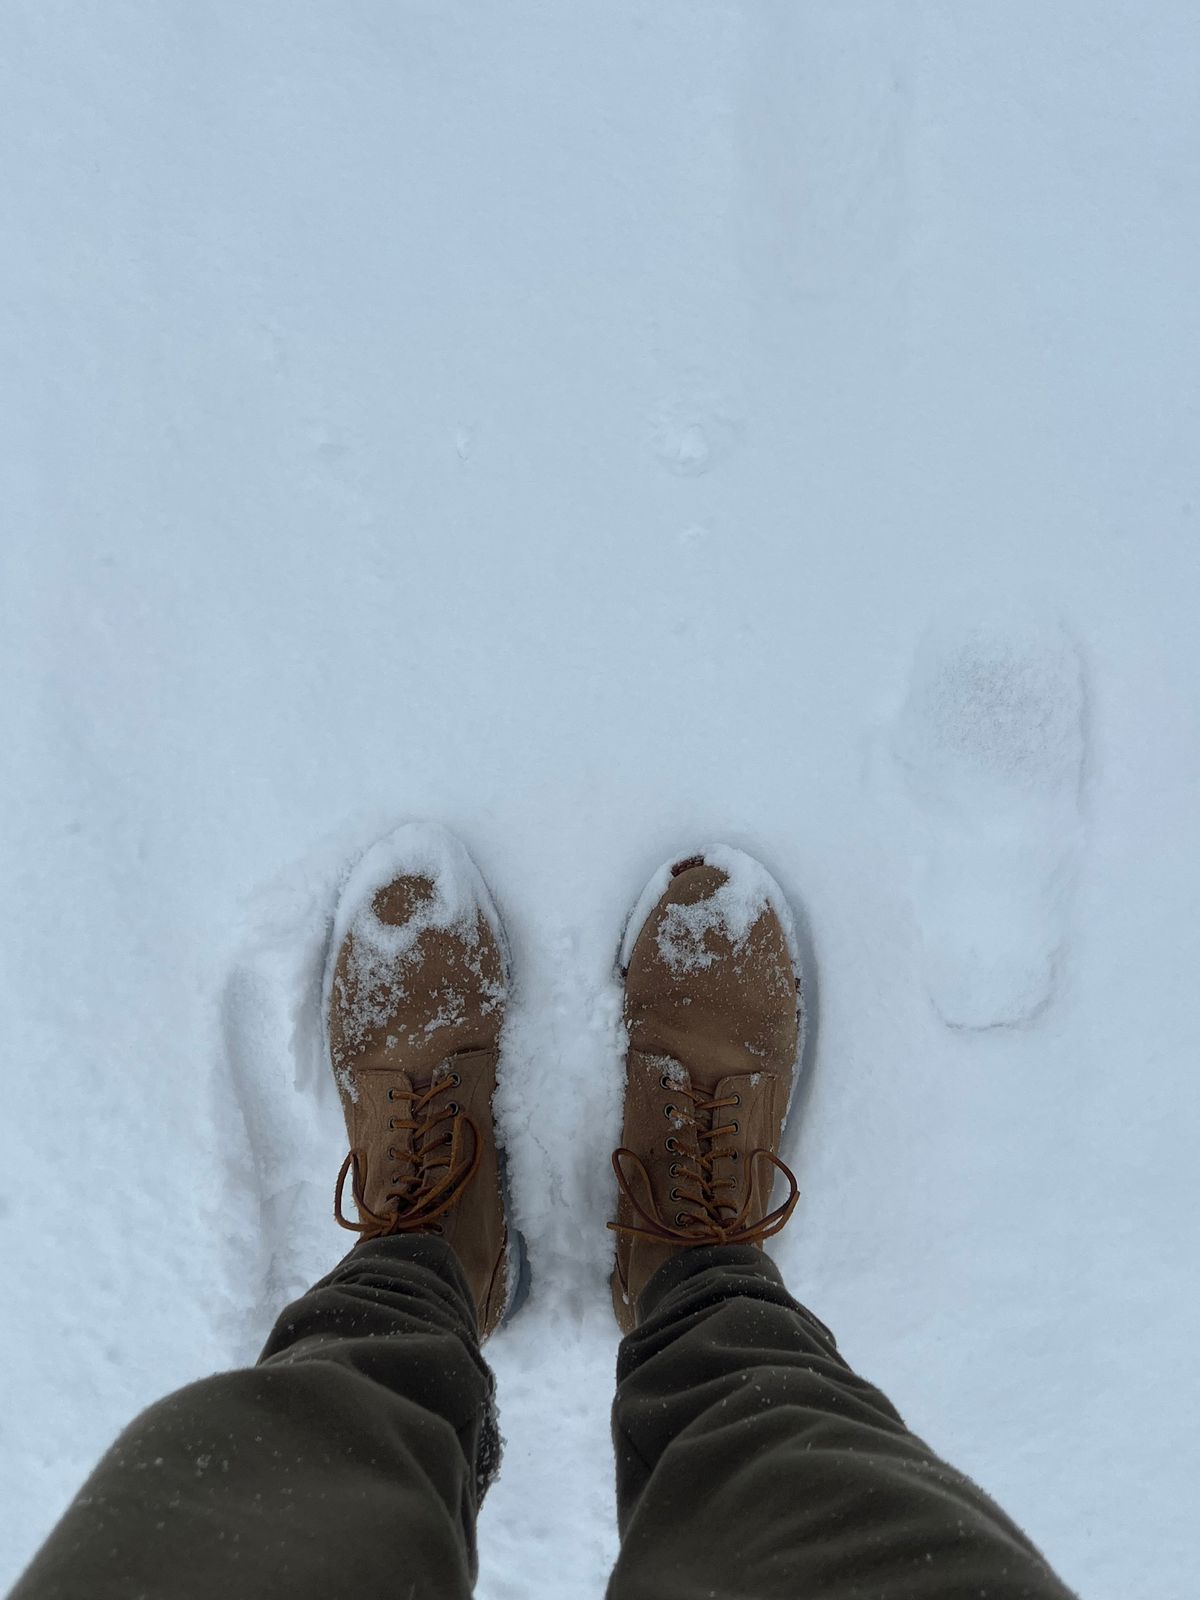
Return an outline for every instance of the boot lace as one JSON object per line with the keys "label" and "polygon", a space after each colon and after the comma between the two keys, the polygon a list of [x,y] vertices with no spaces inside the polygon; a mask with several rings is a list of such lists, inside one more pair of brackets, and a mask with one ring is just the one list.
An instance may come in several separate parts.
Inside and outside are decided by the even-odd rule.
{"label": "boot lace", "polygon": [[[646,1164],[634,1150],[624,1146],[613,1152],[612,1163],[619,1188],[628,1200],[639,1221],[631,1224],[610,1221],[609,1229],[631,1237],[673,1245],[738,1244],[759,1243],[781,1231],[791,1217],[799,1198],[798,1182],[788,1166],[770,1150],[759,1146],[748,1154],[744,1199],[739,1207],[729,1192],[739,1189],[735,1176],[718,1174],[718,1163],[740,1161],[740,1153],[734,1144],[720,1144],[723,1137],[738,1133],[738,1122],[721,1122],[718,1113],[741,1104],[739,1095],[712,1099],[684,1083],[674,1084],[664,1077],[662,1086],[674,1089],[685,1102],[667,1107],[667,1113],[695,1131],[695,1150],[690,1150],[672,1136],[666,1146],[675,1158],[669,1171],[676,1181],[669,1196],[681,1206],[671,1221],[664,1217],[656,1200]],[[783,1204],[759,1216],[751,1215],[753,1165],[764,1160],[786,1178],[790,1191]],[[646,1196],[644,1204],[634,1189],[634,1178],[639,1177]]]}
{"label": "boot lace", "polygon": [[[351,1148],[342,1165],[335,1188],[334,1213],[338,1224],[366,1239],[416,1231],[441,1231],[438,1220],[452,1208],[475,1176],[482,1157],[482,1143],[476,1123],[452,1102],[438,1102],[446,1090],[462,1083],[458,1072],[437,1079],[424,1090],[389,1088],[388,1099],[404,1106],[408,1114],[389,1117],[389,1131],[411,1131],[411,1147],[408,1151],[389,1148],[387,1155],[401,1170],[394,1172],[380,1211],[365,1203],[368,1176],[365,1152]],[[347,1175],[351,1178],[353,1200],[362,1220],[355,1221],[345,1215],[342,1202]]]}

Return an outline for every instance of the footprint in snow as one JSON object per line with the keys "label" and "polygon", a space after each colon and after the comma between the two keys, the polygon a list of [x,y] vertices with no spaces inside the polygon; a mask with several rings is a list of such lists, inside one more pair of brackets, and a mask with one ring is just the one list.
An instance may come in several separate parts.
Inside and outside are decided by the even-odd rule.
{"label": "footprint in snow", "polygon": [[744,426],[738,409],[714,384],[693,377],[678,393],[655,406],[646,418],[645,427],[648,444],[659,465],[675,477],[695,477],[705,474],[731,454],[740,442]]}
{"label": "footprint in snow", "polygon": [[[259,1205],[255,1233],[259,1259],[249,1287],[248,1315],[261,1335],[280,1308],[330,1268],[348,1247],[332,1220],[332,1184],[344,1151],[344,1132],[325,1053],[321,989],[329,928],[341,861],[335,849],[327,848],[259,892],[252,903],[222,1000],[221,1021],[229,1084],[249,1145],[251,1172],[229,1175],[247,1178]],[[238,1145],[229,1141],[230,1159],[237,1159]],[[245,1264],[239,1262],[239,1280],[246,1280]]]}
{"label": "footprint in snow", "polygon": [[1081,844],[1080,794],[1085,755],[1085,683],[1081,660],[1060,619],[1030,606],[988,600],[932,623],[918,647],[906,699],[890,732],[889,747],[914,826],[913,897],[921,941],[925,983],[937,1012],[951,1026],[976,1029],[1018,1024],[1031,1018],[1051,1000],[1067,936],[1068,901]]}

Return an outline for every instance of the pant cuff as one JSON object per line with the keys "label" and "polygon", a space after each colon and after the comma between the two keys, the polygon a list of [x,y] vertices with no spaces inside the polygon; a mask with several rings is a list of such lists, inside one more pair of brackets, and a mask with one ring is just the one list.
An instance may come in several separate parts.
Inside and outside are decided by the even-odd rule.
{"label": "pant cuff", "polygon": [[638,1301],[639,1321],[643,1321],[655,1312],[663,1300],[674,1290],[693,1277],[712,1269],[745,1268],[783,1288],[783,1281],[773,1261],[761,1250],[751,1245],[714,1245],[682,1248],[669,1258],[653,1275]]}
{"label": "pant cuff", "polygon": [[836,1340],[831,1330],[814,1314],[791,1296],[774,1261],[761,1248],[745,1245],[716,1245],[681,1249],[661,1266],[650,1280],[638,1303],[639,1325],[651,1318],[673,1294],[693,1279],[710,1272],[719,1275],[713,1286],[715,1299],[727,1299],[743,1294],[788,1305],[834,1354],[837,1350]]}

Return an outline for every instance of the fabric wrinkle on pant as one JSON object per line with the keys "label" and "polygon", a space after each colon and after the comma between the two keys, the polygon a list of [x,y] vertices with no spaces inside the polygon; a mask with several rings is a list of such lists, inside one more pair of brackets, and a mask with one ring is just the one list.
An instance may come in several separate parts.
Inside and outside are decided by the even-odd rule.
{"label": "fabric wrinkle on pant", "polygon": [[[203,1380],[154,1405],[130,1426],[105,1456],[12,1593],[17,1600],[360,1600],[364,1594],[454,1600],[470,1595],[476,1573],[475,1520],[499,1455],[493,1378],[479,1350],[475,1306],[452,1249],[438,1236],[402,1234],[360,1243],[329,1275],[282,1313],[256,1367]],[[1028,1539],[982,1492],[911,1434],[887,1399],[848,1367],[827,1328],[789,1296],[772,1261],[753,1246],[682,1250],[658,1270],[641,1299],[642,1323],[621,1343],[613,1419],[621,1548],[608,1600],[771,1600],[804,1596],[825,1600],[1070,1600]]]}
{"label": "fabric wrinkle on pant", "polygon": [[436,1236],[401,1234],[360,1244],[322,1281],[282,1313],[256,1367],[201,1380],[151,1407],[122,1434],[98,1466],[13,1591],[12,1600],[208,1600],[215,1596],[331,1600],[340,1595],[400,1594],[449,1600],[470,1595],[476,1571],[475,1522],[480,1500],[499,1462],[492,1376],[478,1350],[474,1306],[452,1250]]}
{"label": "fabric wrinkle on pant", "polygon": [[846,1365],[828,1329],[788,1295],[774,1262],[754,1246],[683,1250],[660,1268],[641,1299],[642,1324],[621,1343],[613,1418],[621,1549],[608,1600],[687,1600],[713,1593],[727,1600],[769,1600],[800,1595],[842,1600],[943,1600],[984,1593],[991,1600],[1069,1600],[1069,1594],[1026,1537],[975,1484],[943,1462],[908,1430],[889,1400]]}

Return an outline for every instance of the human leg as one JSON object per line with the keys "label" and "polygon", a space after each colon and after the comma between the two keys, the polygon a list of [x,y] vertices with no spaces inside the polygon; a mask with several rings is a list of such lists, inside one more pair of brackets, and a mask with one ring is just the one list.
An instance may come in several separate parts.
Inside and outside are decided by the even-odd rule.
{"label": "human leg", "polygon": [[908,1429],[889,1400],[844,1363],[829,1332],[788,1294],[772,1261],[753,1245],[682,1250],[658,1272],[640,1301],[641,1321],[621,1346],[613,1421],[622,1545],[609,1600],[684,1600],[712,1590],[726,1600],[765,1600],[802,1595],[829,1600],[958,1600],[967,1595],[997,1600],[1069,1600],[1069,1594],[1022,1531],[971,1481],[950,1467]]}
{"label": "human leg", "polygon": [[360,1243],[326,1278],[282,1313],[257,1366],[204,1379],[154,1404],[124,1431],[91,1475],[13,1592],[12,1600],[128,1600],[132,1596],[204,1600],[223,1594],[320,1600],[397,1591],[434,1599],[469,1595],[475,1571],[474,1518],[499,1456],[490,1373],[479,1352],[475,1306],[455,1256],[442,1239],[401,1234]]}
{"label": "human leg", "polygon": [[[1067,1593],[1020,1530],[975,1486],[910,1433],[889,1400],[848,1368],[827,1329],[790,1297],[761,1245],[788,1223],[797,1185],[778,1153],[803,1039],[804,985],[790,914],[781,891],[760,866],[739,852],[720,848],[665,868],[649,885],[624,940],[625,1018],[629,1041],[623,1142],[614,1159],[619,1191],[612,1301],[623,1332],[614,1423],[622,1549],[610,1590],[611,1600],[689,1600],[709,1592],[730,1600],[802,1595],[837,1600],[942,1600],[986,1593],[990,1600],[1063,1600]],[[787,1197],[775,1205],[771,1187],[782,1177]]]}
{"label": "human leg", "polygon": [[[283,1313],[257,1367],[201,1381],[153,1406],[118,1439],[20,1583],[20,1598],[210,1595],[227,1586],[260,1596],[335,1595],[370,1588],[441,1597],[468,1593],[474,1570],[474,1520],[498,1453],[491,1380],[477,1347],[513,1306],[520,1279],[521,1247],[507,1220],[492,1112],[507,988],[502,929],[484,883],[460,844],[440,829],[409,826],[370,849],[351,875],[339,906],[326,986],[329,1046],[351,1146],[338,1183],[338,1218],[364,1240],[328,1277]],[[349,1179],[357,1216],[343,1215],[341,1194]]]}

